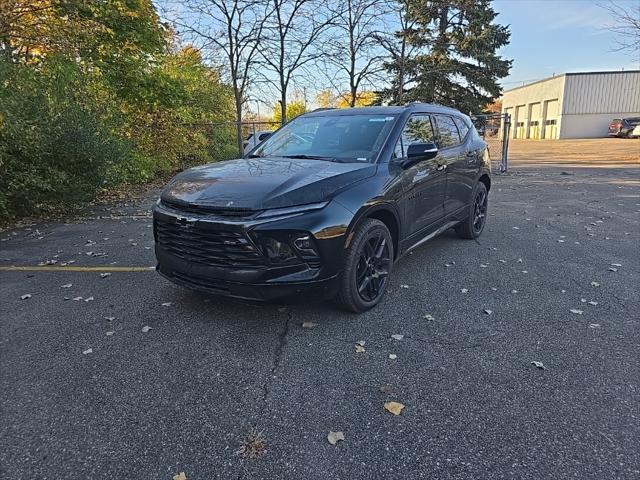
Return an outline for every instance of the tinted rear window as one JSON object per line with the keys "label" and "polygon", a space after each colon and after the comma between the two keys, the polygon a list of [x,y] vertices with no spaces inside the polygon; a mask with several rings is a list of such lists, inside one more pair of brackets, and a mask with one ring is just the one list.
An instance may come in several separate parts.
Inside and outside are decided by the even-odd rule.
{"label": "tinted rear window", "polygon": [[460,144],[460,138],[458,130],[454,122],[452,117],[441,115],[435,115],[438,128],[437,144],[439,148],[445,148],[454,146]]}

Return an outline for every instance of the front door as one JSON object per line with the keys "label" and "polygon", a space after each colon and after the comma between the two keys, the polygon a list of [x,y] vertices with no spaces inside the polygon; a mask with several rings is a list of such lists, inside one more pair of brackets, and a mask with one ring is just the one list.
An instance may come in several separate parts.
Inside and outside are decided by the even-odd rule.
{"label": "front door", "polygon": [[[415,235],[418,237],[429,232],[431,227],[437,226],[437,222],[444,217],[445,171],[443,158],[439,155],[433,159],[418,162],[402,172],[403,195],[401,200],[405,223],[407,236]],[[436,138],[430,115],[422,114],[415,114],[409,118],[396,145],[394,153],[397,158],[406,158],[408,146],[413,143],[420,143],[435,142]]]}

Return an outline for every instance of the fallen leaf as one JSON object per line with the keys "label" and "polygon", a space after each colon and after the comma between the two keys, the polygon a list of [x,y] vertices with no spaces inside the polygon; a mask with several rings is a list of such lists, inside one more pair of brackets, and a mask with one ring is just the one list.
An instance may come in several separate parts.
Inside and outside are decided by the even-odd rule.
{"label": "fallen leaf", "polygon": [[107,331],[106,334],[106,336],[110,336],[114,335],[115,332],[113,331]]}
{"label": "fallen leaf", "polygon": [[30,294],[25,294],[20,297],[22,299],[20,300],[25,300],[30,298],[33,296]]}
{"label": "fallen leaf", "polygon": [[363,353],[365,352],[365,348],[359,345],[356,345],[355,348],[355,352],[358,353]]}
{"label": "fallen leaf", "polygon": [[315,327],[317,324],[313,322],[309,321],[306,321],[302,323],[302,327],[304,328],[308,328],[309,329]]}
{"label": "fallen leaf", "polygon": [[79,296],[77,297],[75,297],[71,300],[75,301],[79,301],[82,300],[83,297]]}
{"label": "fallen leaf", "polygon": [[166,303],[162,303],[163,308],[164,307],[168,307],[172,305],[172,302],[164,302]]}
{"label": "fallen leaf", "polygon": [[362,340],[358,340],[360,341],[356,341],[355,343],[360,346],[364,346],[366,343],[366,341]]}
{"label": "fallen leaf", "polygon": [[468,291],[468,289],[464,288],[462,290],[461,288],[461,293],[467,293]]}
{"label": "fallen leaf", "polygon": [[72,283],[68,283],[68,284],[61,285],[61,288],[70,288],[72,287]]}
{"label": "fallen leaf", "polygon": [[596,329],[596,328],[600,328],[601,325],[597,323],[591,323],[589,326],[589,328]]}
{"label": "fallen leaf", "polygon": [[491,315],[493,313],[492,310],[488,309],[484,309],[483,312],[488,315]]}
{"label": "fallen leaf", "polygon": [[616,263],[612,263],[611,266],[616,267],[621,267],[622,265],[623,264]]}
{"label": "fallen leaf", "polygon": [[406,406],[401,403],[392,401],[384,403],[384,407],[386,410],[394,415],[400,415],[402,411],[405,407]]}
{"label": "fallen leaf", "polygon": [[591,282],[591,286],[595,287],[599,287],[601,285],[597,282],[593,281]]}
{"label": "fallen leaf", "polygon": [[390,354],[389,353],[388,358],[393,360],[397,359],[397,355],[395,354]]}
{"label": "fallen leaf", "polygon": [[594,301],[589,301],[588,303],[593,306],[599,305],[598,304],[598,302]]}
{"label": "fallen leaf", "polygon": [[511,289],[511,293],[514,294],[518,293],[518,290],[513,289],[512,291]]}
{"label": "fallen leaf", "polygon": [[402,285],[401,283],[400,288],[406,289],[409,289],[409,285],[403,284]]}
{"label": "fallen leaf", "polygon": [[616,268],[612,267],[611,266],[608,270],[612,272],[616,272],[619,270]]}
{"label": "fallen leaf", "polygon": [[330,431],[327,437],[328,442],[332,445],[336,445],[338,441],[344,441],[345,439],[344,433],[340,431],[334,432],[335,431]]}
{"label": "fallen leaf", "polygon": [[149,326],[144,326],[141,331],[144,333],[145,333],[149,332],[152,328]]}
{"label": "fallen leaf", "polygon": [[546,370],[546,368],[542,362],[536,361],[532,361],[531,364],[535,366],[535,367],[539,369]]}
{"label": "fallen leaf", "polygon": [[570,309],[571,312],[575,314],[582,315],[583,313],[583,311],[578,309]]}
{"label": "fallen leaf", "polygon": [[116,317],[110,316],[105,316],[107,317],[103,317],[108,321],[110,322],[114,320],[115,320]]}
{"label": "fallen leaf", "polygon": [[434,321],[435,319],[432,315],[428,314],[425,314],[423,318],[430,321]]}
{"label": "fallen leaf", "polygon": [[579,300],[583,303],[585,303],[588,301],[584,298],[582,298]]}
{"label": "fallen leaf", "polygon": [[180,474],[174,475],[172,480],[187,480],[187,477],[185,473],[183,472],[178,473]]}
{"label": "fallen leaf", "polygon": [[92,347],[88,349],[83,351],[82,353],[85,355],[93,353]]}
{"label": "fallen leaf", "polygon": [[92,296],[90,297],[89,297],[83,300],[86,302],[93,301],[94,299],[94,297]]}
{"label": "fallen leaf", "polygon": [[482,268],[486,268],[489,266],[486,264],[480,264],[480,267]]}
{"label": "fallen leaf", "polygon": [[105,278],[111,276],[111,273],[107,272],[103,273],[100,273],[100,277],[103,278]]}
{"label": "fallen leaf", "polygon": [[390,336],[392,338],[399,341],[403,339],[404,337],[404,335],[402,334],[394,334]]}

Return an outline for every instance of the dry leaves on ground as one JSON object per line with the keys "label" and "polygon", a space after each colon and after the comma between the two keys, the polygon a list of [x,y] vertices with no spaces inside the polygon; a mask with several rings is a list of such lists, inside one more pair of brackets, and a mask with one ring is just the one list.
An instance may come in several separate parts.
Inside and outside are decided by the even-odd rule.
{"label": "dry leaves on ground", "polygon": [[384,408],[389,412],[396,416],[401,414],[402,410],[406,407],[402,403],[391,401],[384,403]]}
{"label": "dry leaves on ground", "polygon": [[261,431],[257,431],[255,428],[250,430],[244,439],[240,442],[240,446],[237,452],[242,457],[253,459],[260,457],[266,453],[266,449],[267,443]]}
{"label": "dry leaves on ground", "polygon": [[338,441],[344,441],[345,439],[344,433],[341,431],[333,432],[335,431],[330,431],[327,437],[328,442],[332,445],[336,445]]}

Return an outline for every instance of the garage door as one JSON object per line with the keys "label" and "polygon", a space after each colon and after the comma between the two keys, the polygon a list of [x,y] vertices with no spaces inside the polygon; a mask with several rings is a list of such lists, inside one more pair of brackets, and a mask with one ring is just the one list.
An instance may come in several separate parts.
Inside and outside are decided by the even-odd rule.
{"label": "garage door", "polygon": [[515,138],[521,139],[525,137],[525,120],[526,122],[525,104],[520,106],[516,106],[515,121]]}
{"label": "garage door", "polygon": [[546,112],[544,124],[544,128],[543,135],[545,139],[558,139],[558,100],[556,99],[554,100],[550,100],[545,102],[545,107]]}
{"label": "garage door", "polygon": [[531,111],[529,119],[529,139],[541,139],[542,121],[542,111],[540,103],[535,103],[531,105]]}

